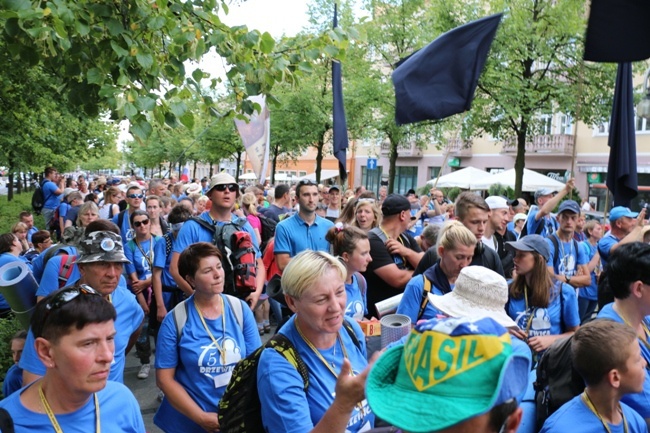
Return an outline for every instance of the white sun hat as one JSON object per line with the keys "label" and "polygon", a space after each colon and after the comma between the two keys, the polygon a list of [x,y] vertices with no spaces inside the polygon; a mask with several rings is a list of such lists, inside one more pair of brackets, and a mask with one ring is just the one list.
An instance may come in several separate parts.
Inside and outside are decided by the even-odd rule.
{"label": "white sun hat", "polygon": [[517,327],[516,323],[507,315],[505,308],[508,298],[508,287],[505,278],[496,272],[482,266],[469,266],[462,269],[456,281],[453,291],[441,296],[430,293],[427,298],[435,308],[452,317],[467,317],[472,319],[490,317],[504,327]]}

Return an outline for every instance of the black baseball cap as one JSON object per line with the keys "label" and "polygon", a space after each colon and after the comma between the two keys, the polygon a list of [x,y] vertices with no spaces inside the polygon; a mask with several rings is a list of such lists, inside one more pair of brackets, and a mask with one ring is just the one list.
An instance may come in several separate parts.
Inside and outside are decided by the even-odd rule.
{"label": "black baseball cap", "polygon": [[407,198],[401,195],[397,194],[389,194],[384,200],[382,204],[382,212],[383,216],[389,216],[398,214],[403,211],[410,211],[411,205]]}

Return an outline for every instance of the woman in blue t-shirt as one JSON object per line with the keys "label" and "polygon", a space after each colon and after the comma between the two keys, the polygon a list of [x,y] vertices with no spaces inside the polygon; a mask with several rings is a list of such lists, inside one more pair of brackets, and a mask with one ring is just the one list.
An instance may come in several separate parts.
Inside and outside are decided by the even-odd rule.
{"label": "woman in blue t-shirt", "polygon": [[510,316],[517,324],[519,328],[511,331],[517,337],[527,342],[531,349],[537,353],[544,351],[558,338],[570,335],[579,328],[580,321],[575,291],[573,287],[553,279],[547,269],[547,263],[550,253],[548,242],[540,235],[528,235],[515,242],[506,242],[506,248],[514,252],[514,268],[516,275],[510,284],[507,311]]}
{"label": "woman in blue t-shirt", "polygon": [[335,226],[331,228],[326,235],[326,240],[331,244],[333,254],[339,258],[345,266],[347,271],[345,282],[345,288],[347,297],[345,313],[346,316],[356,320],[362,320],[367,311],[366,299],[367,285],[365,279],[360,273],[366,271],[368,263],[372,261],[370,253],[370,246],[367,233],[357,227],[351,226],[345,226],[339,221]]}
{"label": "woman in blue t-shirt", "polygon": [[[198,242],[187,247],[179,256],[178,269],[180,274],[194,290],[194,294],[166,315],[158,332],[155,363],[157,384],[164,393],[164,398],[154,418],[154,423],[165,432],[199,433],[219,431],[218,406],[237,362],[249,355],[260,346],[261,342],[254,317],[250,309],[242,300],[223,294],[224,276],[219,249],[210,243]],[[184,321],[180,318],[178,311],[184,311]]]}
{"label": "woman in blue t-shirt", "polygon": [[295,314],[278,332],[289,340],[308,369],[309,386],[306,391],[304,381],[295,367],[282,355],[275,350],[264,350],[260,358],[257,373],[257,383],[261,406],[263,424],[266,431],[276,433],[306,433],[310,432],[345,433],[354,433],[367,431],[374,426],[374,416],[366,401],[364,389],[368,370],[367,365],[365,340],[360,328],[356,322],[345,318],[346,299],[345,282],[347,271],[338,259],[327,253],[307,250],[292,258],[282,276],[282,286],[287,304]]}

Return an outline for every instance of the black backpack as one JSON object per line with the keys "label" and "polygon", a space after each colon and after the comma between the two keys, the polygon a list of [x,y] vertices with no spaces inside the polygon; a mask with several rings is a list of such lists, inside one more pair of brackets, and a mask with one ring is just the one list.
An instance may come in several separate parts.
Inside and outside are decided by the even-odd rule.
{"label": "black backpack", "polygon": [[[196,222],[202,227],[210,231],[213,235],[212,243],[219,249],[222,255],[222,266],[225,274],[224,283],[224,293],[244,298],[256,289],[255,284],[256,270],[255,265],[256,261],[254,249],[252,247],[252,242],[250,248],[240,248],[235,244],[236,238],[245,233],[250,241],[250,235],[243,228],[246,221],[240,219],[222,224],[212,224],[198,217],[194,217],[190,219]],[[244,291],[238,282],[246,281],[253,284],[247,284],[248,287]]]}
{"label": "black backpack", "polygon": [[585,388],[585,384],[582,378],[573,366],[571,358],[571,350],[572,336],[556,340],[543,354],[537,366],[536,373],[536,380],[534,384],[535,394],[537,432],[541,429],[546,419],[564,404],[582,392]]}
{"label": "black backpack", "polygon": [[[219,403],[218,415],[221,433],[266,433],[263,426],[261,412],[261,405],[257,385],[257,370],[262,352],[268,348],[276,350],[298,371],[303,381],[303,388],[306,393],[309,386],[309,370],[295,348],[288,338],[278,333],[265,344],[247,357],[239,361],[232,372],[232,377]],[[343,327],[348,333],[356,346],[360,348],[360,343],[351,325],[344,319]]]}
{"label": "black backpack", "polygon": [[[546,225],[546,221],[542,221],[542,223],[538,225],[534,234],[536,234],[541,235]],[[528,220],[526,220],[525,223],[522,228],[519,238],[520,239],[527,235],[528,234],[527,229],[528,224],[527,223]]]}
{"label": "black backpack", "polygon": [[[559,239],[555,233],[549,236],[554,248],[554,259],[553,264],[555,269],[559,270],[560,257],[559,256]],[[578,242],[574,239],[572,239],[573,246],[576,253],[576,262],[575,267],[576,267],[575,271],[577,272],[577,260],[579,252],[579,247]]]}
{"label": "black backpack", "polygon": [[261,236],[260,251],[264,252],[267,244],[275,235],[277,223],[275,220],[268,218],[261,214],[257,214],[258,217],[261,223],[261,227],[262,229],[260,234]]}
{"label": "black backpack", "polygon": [[37,183],[31,199],[31,204],[34,214],[40,215],[44,206],[46,200],[44,196],[43,189],[44,181]]}

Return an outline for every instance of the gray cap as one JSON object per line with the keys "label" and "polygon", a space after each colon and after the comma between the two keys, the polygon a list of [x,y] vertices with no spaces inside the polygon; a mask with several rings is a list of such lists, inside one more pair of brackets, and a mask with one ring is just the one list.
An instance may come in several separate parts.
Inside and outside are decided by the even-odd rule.
{"label": "gray cap", "polygon": [[539,235],[533,234],[525,236],[517,241],[506,242],[506,248],[511,251],[521,251],[536,252],[542,256],[547,262],[550,256],[550,248],[545,238]]}
{"label": "gray cap", "polygon": [[131,263],[124,254],[123,244],[120,235],[114,233],[109,231],[97,231],[91,233],[86,236],[79,242],[77,247],[78,251],[78,258],[76,263],[114,262],[117,263]]}

